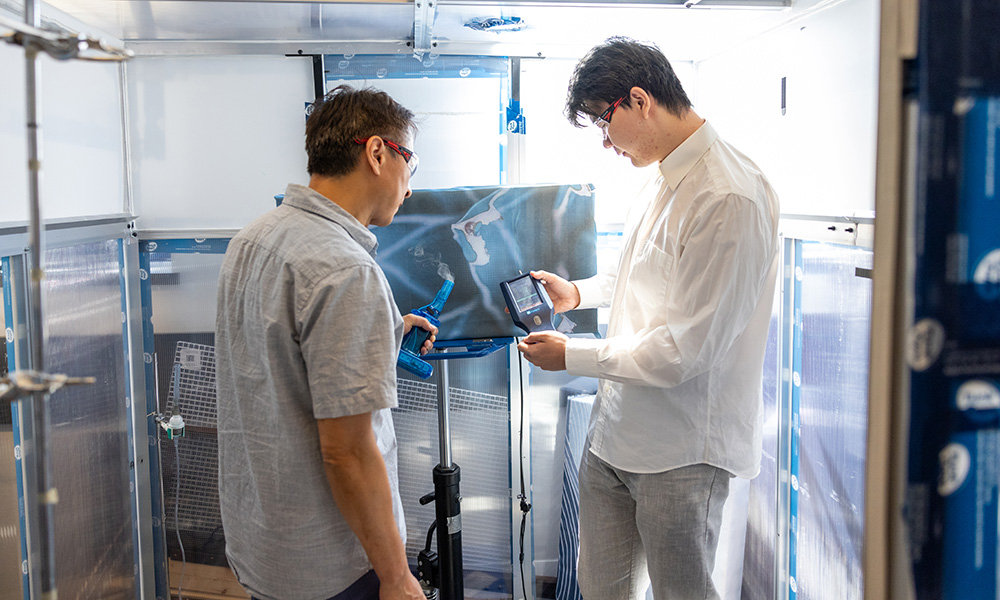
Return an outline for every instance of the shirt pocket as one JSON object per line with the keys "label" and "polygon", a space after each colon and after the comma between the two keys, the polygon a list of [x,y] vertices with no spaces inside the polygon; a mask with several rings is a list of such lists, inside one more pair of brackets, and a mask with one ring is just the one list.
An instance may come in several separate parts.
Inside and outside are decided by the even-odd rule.
{"label": "shirt pocket", "polygon": [[629,291],[639,303],[648,318],[656,314],[662,314],[666,298],[669,278],[674,261],[674,257],[656,246],[651,240],[647,240],[642,247],[631,265],[629,281]]}

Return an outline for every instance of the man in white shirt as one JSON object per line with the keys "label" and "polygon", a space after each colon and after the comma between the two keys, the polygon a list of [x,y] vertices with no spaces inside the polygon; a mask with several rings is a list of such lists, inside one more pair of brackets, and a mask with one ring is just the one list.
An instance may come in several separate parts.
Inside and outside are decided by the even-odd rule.
{"label": "man in white shirt", "polygon": [[723,141],[709,123],[697,115],[665,56],[657,47],[613,37],[590,51],[578,64],[569,86],[566,115],[578,127],[584,115],[603,129],[604,144],[639,167],[659,162],[660,180],[657,196],[629,216],[618,271],[571,283],[545,270],[531,273],[544,283],[557,312],[610,305],[610,317],[606,339],[570,339],[558,332],[533,332],[518,345],[527,360],[542,368],[601,378],[580,473],[580,553],[578,574],[582,596],[588,600],[638,599],[651,582],[655,600],[719,598],[711,579],[722,515],[731,476],[752,477],[760,470],[763,362],[778,267],[778,197],[754,162]]}

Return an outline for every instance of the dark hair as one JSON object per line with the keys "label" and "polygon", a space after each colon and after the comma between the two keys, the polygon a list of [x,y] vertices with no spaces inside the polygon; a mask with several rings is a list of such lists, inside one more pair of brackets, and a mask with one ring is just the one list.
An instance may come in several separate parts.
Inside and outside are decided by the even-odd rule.
{"label": "dark hair", "polygon": [[570,122],[577,127],[583,127],[586,123],[581,121],[581,116],[596,116],[588,106],[595,101],[603,101],[609,104],[623,97],[625,106],[630,106],[629,91],[634,86],[640,87],[671,113],[679,116],[692,107],[691,103],[668,60],[659,48],[651,43],[641,43],[626,37],[611,37],[592,49],[579,61],[569,82],[565,113]]}
{"label": "dark hair", "polygon": [[370,88],[356,90],[346,85],[340,85],[315,101],[307,120],[305,148],[308,156],[308,174],[332,177],[349,174],[355,167],[365,145],[353,141],[376,135],[405,145],[407,136],[415,132],[414,114],[394,101],[387,93]]}

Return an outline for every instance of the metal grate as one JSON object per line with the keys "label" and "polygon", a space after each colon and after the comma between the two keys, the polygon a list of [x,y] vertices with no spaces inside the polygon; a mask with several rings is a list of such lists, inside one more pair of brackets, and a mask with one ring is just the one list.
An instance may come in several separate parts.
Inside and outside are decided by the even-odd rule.
{"label": "metal grate", "polygon": [[[450,388],[450,414],[453,460],[463,469],[461,482],[463,535],[463,561],[466,571],[479,571],[486,575],[497,576],[511,573],[510,553],[509,420],[507,397],[456,388]],[[430,523],[434,520],[434,505],[420,506],[417,499],[433,490],[432,469],[440,462],[438,439],[437,386],[431,383],[401,379],[398,383],[398,408],[393,411],[399,450],[399,481],[407,527],[407,555],[414,556],[423,548]]]}
{"label": "metal grate", "polygon": [[[181,555],[176,532],[180,530],[186,557],[190,561],[205,564],[224,564],[224,539],[219,505],[218,482],[217,412],[215,384],[215,348],[211,346],[180,341],[176,345],[175,355],[171,372],[166,413],[170,414],[176,402],[188,428],[185,437],[179,439],[175,450],[174,442],[161,438],[161,455],[163,479],[164,505],[168,552],[171,557],[179,559]],[[180,464],[180,479],[179,502],[177,487],[177,460]]]}
{"label": "metal grate", "polygon": [[[171,412],[175,402],[179,403],[181,414],[188,426],[217,428],[216,374],[215,353],[214,346],[179,341],[177,345],[168,390],[167,415]],[[175,391],[175,383],[179,378],[179,383]],[[174,377],[176,372],[180,377]]]}

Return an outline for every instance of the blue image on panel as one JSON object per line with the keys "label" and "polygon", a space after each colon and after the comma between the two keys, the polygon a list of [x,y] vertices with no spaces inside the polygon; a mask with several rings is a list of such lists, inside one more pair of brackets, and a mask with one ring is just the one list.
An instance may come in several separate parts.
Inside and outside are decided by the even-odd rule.
{"label": "blue image on panel", "polygon": [[[377,260],[390,283],[397,306],[404,314],[433,300],[447,273],[454,277],[455,285],[442,313],[439,340],[521,336],[506,312],[498,283],[530,270],[546,270],[571,280],[589,277],[596,273],[596,227],[594,221],[594,193],[591,185],[552,185],[527,187],[484,187],[416,191],[406,200],[390,226],[372,229],[379,241]],[[580,310],[562,314],[555,324],[558,330],[568,333],[597,333],[596,310]]]}

